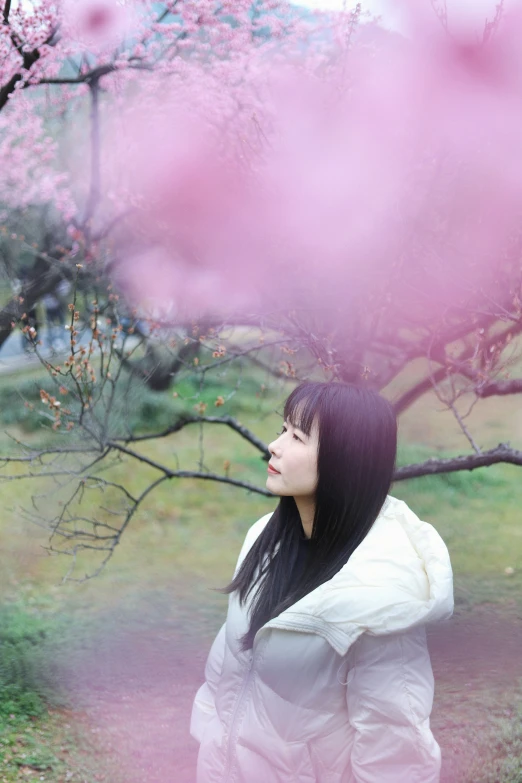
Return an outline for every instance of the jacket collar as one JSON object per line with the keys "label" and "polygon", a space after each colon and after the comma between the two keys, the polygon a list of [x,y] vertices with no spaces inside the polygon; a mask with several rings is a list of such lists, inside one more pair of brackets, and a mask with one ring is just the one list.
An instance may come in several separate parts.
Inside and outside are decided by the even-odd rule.
{"label": "jacket collar", "polygon": [[419,625],[447,619],[453,614],[453,576],[448,550],[441,537],[432,525],[420,519],[404,502],[389,495],[372,528],[344,566],[329,580],[313,590],[260,629],[274,627],[297,631],[318,633],[324,637],[340,655],[344,655],[353,642],[364,632],[381,635],[404,631]]}

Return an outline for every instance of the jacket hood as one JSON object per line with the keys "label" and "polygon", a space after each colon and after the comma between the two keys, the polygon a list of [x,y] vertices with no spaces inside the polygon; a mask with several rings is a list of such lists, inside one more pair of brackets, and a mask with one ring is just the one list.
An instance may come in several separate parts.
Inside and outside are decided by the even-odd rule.
{"label": "jacket hood", "polygon": [[419,625],[447,619],[454,613],[453,577],[449,554],[445,543],[432,525],[419,519],[405,502],[388,495],[379,515],[366,537],[353,553],[347,563],[329,580],[312,591],[268,623],[268,626],[319,633],[325,637],[340,655],[344,655],[353,642],[364,632],[376,635],[384,635],[406,630]]}

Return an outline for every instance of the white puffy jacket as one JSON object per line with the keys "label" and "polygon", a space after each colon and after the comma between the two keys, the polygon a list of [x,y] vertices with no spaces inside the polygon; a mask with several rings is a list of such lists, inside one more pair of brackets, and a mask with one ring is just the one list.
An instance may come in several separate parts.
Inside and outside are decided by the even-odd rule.
{"label": "white puffy jacket", "polygon": [[[248,629],[247,606],[240,607],[236,591],[230,594],[227,617],[210,650],[205,669],[205,681],[195,695],[190,726],[191,735],[200,742],[196,783],[439,783],[442,753],[429,727],[435,685],[426,641],[425,624],[450,617],[453,612],[453,579],[448,549],[433,526],[419,519],[406,503],[389,495],[369,533],[339,572],[258,630],[252,650],[241,652],[238,639]],[[263,516],[248,530],[235,571],[270,518],[272,513]]]}

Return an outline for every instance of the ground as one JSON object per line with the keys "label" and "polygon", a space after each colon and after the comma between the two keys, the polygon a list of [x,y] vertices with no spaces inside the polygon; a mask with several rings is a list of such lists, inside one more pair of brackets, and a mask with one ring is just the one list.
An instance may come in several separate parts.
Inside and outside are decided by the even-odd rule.
{"label": "ground", "polygon": [[[132,624],[125,612],[105,617],[100,625],[100,635],[91,637],[89,647],[75,657],[69,673],[78,709],[63,713],[69,724],[74,723],[97,758],[98,779],[116,783],[115,776],[126,783],[194,783],[197,744],[189,735],[189,717],[195,691],[202,681],[204,663],[211,639],[204,631],[204,623],[195,619],[187,638],[182,631],[188,618],[172,611],[164,618],[152,599],[148,617]],[[483,766],[485,733],[492,715],[482,716],[485,709],[499,716],[514,717],[512,706],[515,683],[521,681],[522,622],[518,612],[500,614],[496,606],[481,606],[456,612],[454,617],[429,629],[428,639],[436,685],[435,703],[431,719],[432,730],[443,752],[441,783],[470,783],[482,780],[473,769]],[[109,624],[112,629],[109,639],[104,632]]]}

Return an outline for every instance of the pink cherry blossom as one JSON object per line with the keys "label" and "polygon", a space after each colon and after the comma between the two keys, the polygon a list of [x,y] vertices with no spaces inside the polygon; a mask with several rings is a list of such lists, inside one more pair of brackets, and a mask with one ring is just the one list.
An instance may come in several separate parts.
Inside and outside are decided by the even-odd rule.
{"label": "pink cherry blossom", "polygon": [[97,51],[102,51],[114,48],[120,44],[126,35],[132,32],[133,18],[136,9],[133,3],[124,3],[119,0],[63,0],[63,25],[65,34],[78,44]]}
{"label": "pink cherry blossom", "polygon": [[[382,280],[400,288],[406,306],[426,319],[461,299],[467,289],[493,285],[498,261],[510,253],[517,236],[522,184],[520,11],[514,10],[484,46],[462,31],[448,37],[433,15],[427,18],[410,5],[410,39],[357,23],[350,13],[301,17],[285,3],[266,2],[259,17],[251,14],[251,0],[224,1],[221,14],[209,0],[157,4],[149,0],[115,4],[105,0],[66,1],[61,9],[49,2],[17,7],[0,31],[0,84],[7,84],[15,73],[21,75],[0,113],[0,197],[6,206],[52,201],[69,221],[81,222],[92,190],[92,105],[95,83],[98,105],[100,191],[90,217],[94,231],[114,223],[113,247],[117,249],[118,278],[133,299],[153,300],[167,312],[211,311],[229,308],[316,307],[325,312],[351,311],[354,298],[364,301]],[[27,70],[9,29],[29,48],[40,46],[40,55]],[[430,276],[429,297],[418,298]],[[113,51],[111,36],[119,37],[119,48]]]}

